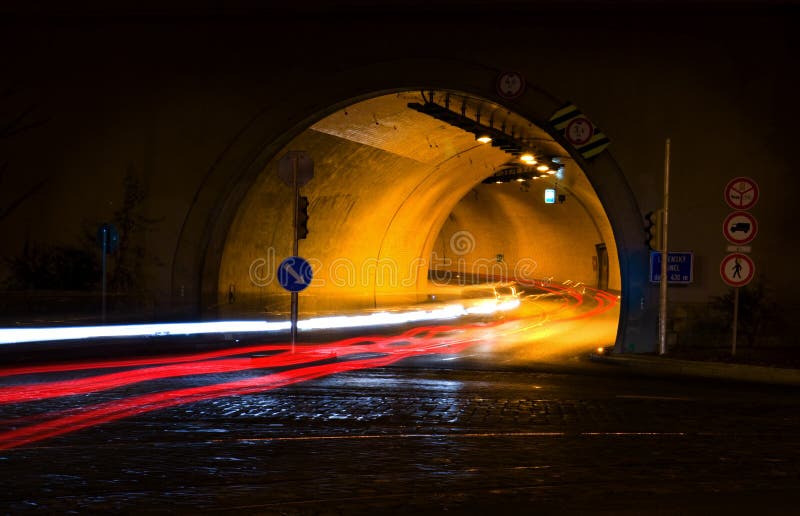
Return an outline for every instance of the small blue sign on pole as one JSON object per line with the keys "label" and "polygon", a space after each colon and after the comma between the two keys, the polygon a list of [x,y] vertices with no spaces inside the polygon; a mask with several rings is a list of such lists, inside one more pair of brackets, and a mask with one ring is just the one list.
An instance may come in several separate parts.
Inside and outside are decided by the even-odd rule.
{"label": "small blue sign on pole", "polygon": [[[681,284],[690,284],[693,280],[693,252],[668,252],[668,259],[667,269],[668,279],[668,283]],[[660,251],[652,251],[650,254],[650,283],[660,283],[661,279],[661,266],[662,256]]]}
{"label": "small blue sign on pole", "polygon": [[280,285],[286,290],[290,292],[298,292],[303,290],[308,287],[313,277],[313,272],[309,262],[298,256],[291,256],[284,259],[278,267],[277,276]]}
{"label": "small blue sign on pole", "polygon": [[116,251],[119,246],[119,235],[117,230],[112,224],[104,223],[99,228],[97,237],[101,247],[102,298],[101,305],[101,317],[104,324],[106,320],[106,294],[107,290],[106,269],[107,260],[106,256]]}
{"label": "small blue sign on pole", "polygon": [[115,226],[109,223],[105,223],[100,226],[97,235],[98,241],[104,253],[109,254],[116,252],[119,246],[119,234]]}

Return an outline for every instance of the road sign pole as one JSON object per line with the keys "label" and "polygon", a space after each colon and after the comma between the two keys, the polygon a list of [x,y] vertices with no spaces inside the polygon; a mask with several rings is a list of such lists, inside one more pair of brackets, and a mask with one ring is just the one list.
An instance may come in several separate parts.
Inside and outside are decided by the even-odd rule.
{"label": "road sign pole", "polygon": [[291,292],[291,330],[292,352],[294,352],[297,334],[298,304],[298,291],[303,289],[311,279],[310,270],[306,271],[310,276],[302,277],[292,268],[295,260],[308,266],[306,262],[298,257],[298,247],[300,224],[299,188],[305,184],[313,178],[313,161],[308,154],[302,151],[289,151],[278,162],[278,177],[293,190],[292,247],[292,263],[286,265],[290,273],[283,269],[283,262],[279,270],[279,279],[281,274],[289,274],[281,285]]}
{"label": "road sign pole", "polygon": [[102,281],[101,304],[101,312],[102,322],[106,323],[106,292],[107,288],[106,275],[106,271],[108,243],[108,228],[103,225],[102,232]]}
{"label": "road sign pole", "polygon": [[[292,177],[293,199],[293,230],[292,234],[293,240],[293,251],[292,256],[298,256],[298,239],[299,203],[298,166],[298,159],[296,156],[292,161]],[[297,336],[298,308],[298,293],[293,291],[291,295],[291,339],[292,353],[294,353]]]}
{"label": "road sign pole", "polygon": [[738,319],[739,297],[739,293],[740,287],[734,287],[734,300],[733,315],[732,338],[732,355],[736,354],[737,335]]}
{"label": "road sign pole", "polygon": [[295,345],[297,337],[298,306],[298,292],[291,292],[291,339],[292,353],[296,352],[295,351]]}
{"label": "road sign pole", "polygon": [[668,274],[668,241],[669,185],[670,147],[670,139],[667,138],[665,144],[664,183],[663,213],[662,224],[662,233],[661,238],[662,242],[661,259],[660,303],[659,323],[659,354],[664,355],[666,351],[667,302]]}

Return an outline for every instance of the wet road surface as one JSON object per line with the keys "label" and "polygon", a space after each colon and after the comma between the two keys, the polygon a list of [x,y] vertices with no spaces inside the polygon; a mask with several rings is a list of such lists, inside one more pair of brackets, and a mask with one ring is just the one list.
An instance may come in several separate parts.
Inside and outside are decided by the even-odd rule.
{"label": "wet road surface", "polygon": [[[795,510],[800,499],[800,393],[792,389],[733,383],[626,377],[613,368],[574,358],[558,364],[487,368],[485,362],[415,358],[373,369],[342,372],[261,392],[225,396],[141,412],[0,451],[0,508],[7,514],[81,513],[154,514],[165,513],[308,514],[440,514],[565,514],[785,514]],[[6,433],[44,421],[55,413],[74,415],[75,402],[90,396],[93,406],[152,392],[201,387],[253,376],[252,371],[156,379],[95,393],[0,405],[0,430]],[[81,372],[62,372],[59,378],[81,378]]]}

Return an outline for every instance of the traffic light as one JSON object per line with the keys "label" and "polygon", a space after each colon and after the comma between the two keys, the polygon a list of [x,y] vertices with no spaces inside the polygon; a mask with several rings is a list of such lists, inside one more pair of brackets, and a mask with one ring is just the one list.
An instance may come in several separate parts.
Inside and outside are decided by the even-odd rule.
{"label": "traffic light", "polygon": [[309,202],[307,196],[299,196],[298,201],[297,233],[297,239],[305,239],[308,234],[307,222],[308,220],[308,211]]}
{"label": "traffic light", "polygon": [[647,234],[646,243],[651,250],[660,251],[663,249],[662,237],[663,225],[663,210],[661,209],[648,212],[645,216],[645,230]]}

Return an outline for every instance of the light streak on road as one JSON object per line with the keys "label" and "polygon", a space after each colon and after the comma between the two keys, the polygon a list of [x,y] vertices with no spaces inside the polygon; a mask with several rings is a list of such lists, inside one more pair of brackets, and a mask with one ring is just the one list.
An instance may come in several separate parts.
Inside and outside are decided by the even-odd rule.
{"label": "light streak on road", "polygon": [[[194,336],[208,334],[237,333],[271,333],[288,330],[291,326],[289,321],[267,322],[269,321],[221,321],[207,322],[117,325],[61,327],[17,328],[0,328],[0,344],[15,344],[29,342],[75,340],[124,337],[154,337],[172,335]],[[513,310],[519,303],[490,303],[478,309],[466,308],[459,304],[448,305],[430,310],[416,310],[401,312],[377,312],[364,315],[323,317],[306,319],[298,322],[298,329],[302,331],[330,329],[378,327],[436,320],[449,320],[473,314],[490,314],[495,312]]]}
{"label": "light streak on road", "polygon": [[[206,360],[161,367],[153,367],[77,380],[56,381],[37,385],[23,384],[3,389],[2,398],[3,403],[16,403],[92,392],[135,383],[180,375],[216,373],[299,365],[293,369],[269,373],[256,377],[196,387],[139,395],[99,404],[83,406],[76,413],[58,414],[50,419],[0,433],[0,450],[12,448],[126,417],[179,405],[227,396],[257,393],[341,372],[385,366],[408,357],[432,353],[459,353],[482,336],[454,337],[446,333],[451,327],[436,326],[427,328],[415,328],[396,336],[384,337],[374,336],[318,346],[310,345],[305,350],[292,354],[290,345],[283,346],[283,352],[274,356],[231,360]],[[320,363],[321,359],[334,354],[335,360],[328,363]]]}
{"label": "light streak on road", "polygon": [[[251,345],[193,354],[0,368],[0,405],[27,404],[59,398],[74,407],[63,411],[39,413],[34,416],[0,421],[0,446],[0,450],[14,448],[119,419],[176,406],[228,396],[258,393],[317,378],[348,371],[386,366],[410,357],[437,356],[444,360],[478,351],[486,346],[498,345],[504,339],[514,339],[551,329],[553,324],[594,317],[616,306],[618,297],[601,291],[591,291],[588,297],[569,287],[554,287],[547,290],[553,297],[552,301],[521,308],[527,315],[491,320],[467,320],[457,324],[457,318],[467,315],[483,314],[488,305],[480,303],[465,308],[461,305],[448,305],[440,309],[422,311],[377,313],[349,318],[326,318],[324,326],[339,321],[358,323],[359,328],[369,324],[397,324],[402,316],[413,314],[413,322],[441,319],[447,324],[418,326],[396,334],[364,335],[326,343],[297,345],[294,352],[288,343]],[[199,386],[125,396],[110,402],[92,402],[92,394],[139,384],[143,390],[150,388],[147,382],[189,376],[213,375],[234,374],[230,380]],[[492,303],[498,310],[513,315],[520,306],[519,300],[508,303]],[[242,377],[233,373],[259,371],[258,376]],[[67,373],[72,377],[50,379],[47,375]],[[74,371],[82,371],[83,377],[75,378]]]}

